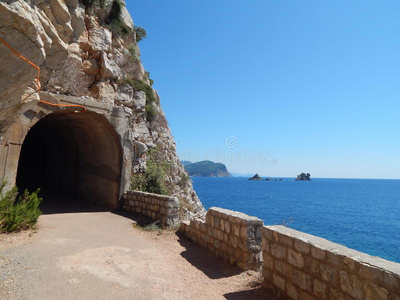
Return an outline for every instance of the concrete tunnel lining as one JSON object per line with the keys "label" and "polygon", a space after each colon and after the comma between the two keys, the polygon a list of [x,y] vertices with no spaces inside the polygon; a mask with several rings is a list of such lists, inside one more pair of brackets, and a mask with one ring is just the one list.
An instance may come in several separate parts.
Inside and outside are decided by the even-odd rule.
{"label": "concrete tunnel lining", "polygon": [[26,188],[33,190],[41,187],[43,194],[62,194],[101,206],[113,209],[118,208],[122,161],[122,151],[118,134],[104,116],[93,112],[77,113],[65,110],[50,114],[35,124],[28,133],[22,145],[17,174],[17,184],[21,189]]}

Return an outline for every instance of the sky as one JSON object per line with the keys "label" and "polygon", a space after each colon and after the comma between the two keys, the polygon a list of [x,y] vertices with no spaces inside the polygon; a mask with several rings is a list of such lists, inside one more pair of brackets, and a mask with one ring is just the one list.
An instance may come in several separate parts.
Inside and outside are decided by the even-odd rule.
{"label": "sky", "polygon": [[178,154],[182,160],[198,161],[206,159],[224,163],[231,173],[256,173],[273,177],[294,177],[303,171],[316,178],[373,178],[400,179],[400,28],[400,1],[340,0],[331,1],[309,0],[202,0],[128,0],[127,5],[135,24],[146,29],[148,37],[139,43],[142,61],[161,97],[161,103],[176,141]]}

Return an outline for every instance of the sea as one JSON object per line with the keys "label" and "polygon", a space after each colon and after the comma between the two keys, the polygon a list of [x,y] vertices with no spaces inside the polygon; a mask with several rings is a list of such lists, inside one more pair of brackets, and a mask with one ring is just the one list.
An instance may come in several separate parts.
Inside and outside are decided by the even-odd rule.
{"label": "sea", "polygon": [[265,225],[284,225],[297,230],[324,238],[347,247],[392,261],[400,263],[400,180],[352,179],[326,179],[314,178],[310,181],[296,181],[292,178],[285,178],[281,181],[250,181],[246,178],[234,177],[227,178],[193,177],[192,179],[195,190],[206,209],[215,206],[242,212],[262,219]]}

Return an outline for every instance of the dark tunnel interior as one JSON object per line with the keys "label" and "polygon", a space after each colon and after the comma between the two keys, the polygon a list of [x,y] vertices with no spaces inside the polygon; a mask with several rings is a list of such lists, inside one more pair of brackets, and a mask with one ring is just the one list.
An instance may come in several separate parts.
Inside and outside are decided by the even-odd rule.
{"label": "dark tunnel interior", "polygon": [[70,111],[62,111],[44,117],[31,128],[24,140],[20,155],[16,183],[20,190],[26,189],[33,191],[40,187],[42,197],[46,200],[45,195],[62,195],[112,209],[118,209],[122,159],[122,151],[118,135],[110,123],[102,116],[93,112],[77,113]]}

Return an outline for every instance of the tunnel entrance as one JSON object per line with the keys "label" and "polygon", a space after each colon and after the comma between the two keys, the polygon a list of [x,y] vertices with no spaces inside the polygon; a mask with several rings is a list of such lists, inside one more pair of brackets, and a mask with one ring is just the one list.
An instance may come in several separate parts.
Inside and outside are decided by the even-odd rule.
{"label": "tunnel entrance", "polygon": [[77,113],[73,111],[63,111],[50,114],[42,119],[33,126],[26,136],[22,146],[19,160],[16,183],[20,190],[27,189],[31,191],[41,188],[41,196],[46,200],[46,195],[61,195],[91,203],[107,208],[118,209],[122,159],[122,151],[118,135],[112,126],[105,117],[93,112]]}

